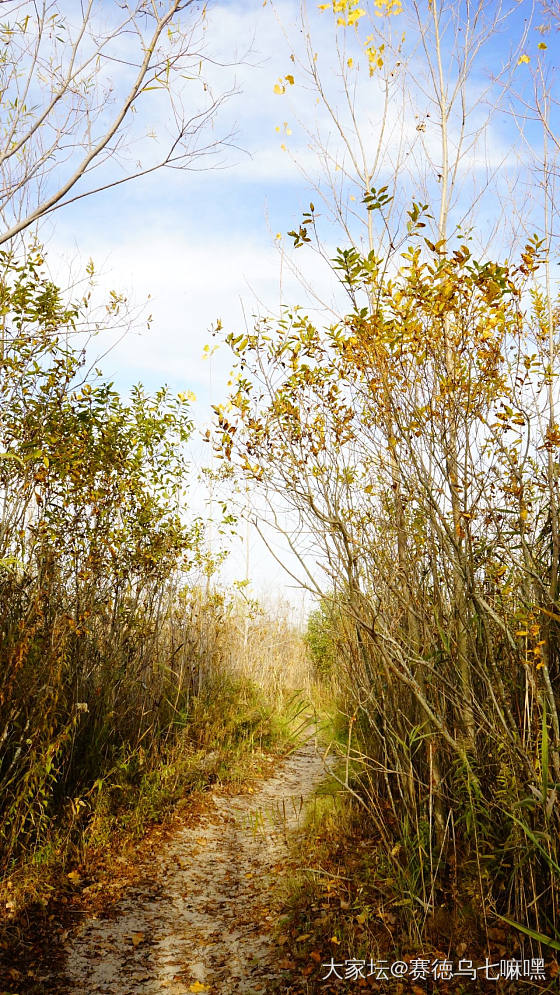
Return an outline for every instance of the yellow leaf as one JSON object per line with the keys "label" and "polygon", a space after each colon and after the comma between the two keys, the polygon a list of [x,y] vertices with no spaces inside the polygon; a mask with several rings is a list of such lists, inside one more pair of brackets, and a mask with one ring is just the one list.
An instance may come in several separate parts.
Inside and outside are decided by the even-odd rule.
{"label": "yellow leaf", "polygon": [[333,935],[331,938],[330,942],[333,944],[339,945],[340,943],[340,942],[336,936],[337,935]]}
{"label": "yellow leaf", "polygon": [[287,74],[284,78],[290,85],[294,85],[294,76],[290,74]]}
{"label": "yellow leaf", "polygon": [[358,8],[349,13],[347,21],[348,25],[353,25],[362,18],[365,14],[365,10],[361,9],[362,8]]}
{"label": "yellow leaf", "polygon": [[198,981],[196,981],[190,985],[188,989],[189,992],[196,993],[208,991],[208,986]]}
{"label": "yellow leaf", "polygon": [[348,68],[352,68],[353,66],[353,58],[349,57],[351,58],[348,58],[347,63]]}
{"label": "yellow leaf", "polygon": [[526,636],[529,634],[527,630],[519,630],[515,632],[515,636],[521,637]]}
{"label": "yellow leaf", "polygon": [[281,95],[285,93],[285,88],[282,84],[278,83],[273,87],[273,92],[279,95]]}
{"label": "yellow leaf", "polygon": [[134,947],[136,947],[143,943],[145,939],[145,934],[140,932],[136,932],[131,935],[130,938]]}
{"label": "yellow leaf", "polygon": [[530,57],[526,54],[522,54],[518,60],[518,65],[531,62],[530,61]]}
{"label": "yellow leaf", "polygon": [[560,621],[560,615],[542,607],[539,607],[539,610],[543,612],[550,617],[556,620],[556,621]]}
{"label": "yellow leaf", "polygon": [[547,48],[547,44],[544,42],[539,42],[537,47],[541,50],[546,50]]}

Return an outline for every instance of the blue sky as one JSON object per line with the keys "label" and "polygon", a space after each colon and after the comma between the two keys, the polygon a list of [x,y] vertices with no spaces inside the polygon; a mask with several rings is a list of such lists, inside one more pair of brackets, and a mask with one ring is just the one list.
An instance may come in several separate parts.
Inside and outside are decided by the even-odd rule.
{"label": "blue sky", "polygon": [[[138,306],[150,296],[151,330],[134,329],[101,361],[104,372],[124,393],[138,380],[151,390],[166,382],[175,390],[193,390],[197,397],[194,410],[199,427],[209,422],[210,405],[223,400],[231,361],[222,348],[209,361],[202,358],[210,326],[220,317],[226,330],[240,331],[255,313],[277,312],[282,302],[310,305],[320,321],[321,309],[290,270],[290,259],[298,263],[325,306],[324,319],[343,305],[334,277],[322,260],[306,249],[294,254],[285,236],[313,199],[321,213],[326,254],[346,243],[343,231],[327,218],[331,193],[325,183],[325,167],[331,169],[335,185],[348,173],[338,192],[346,208],[359,209],[360,194],[336,127],[297,60],[304,56],[306,40],[298,22],[299,4],[291,1],[233,0],[228,3],[209,3],[206,36],[207,54],[216,60],[234,63],[250,48],[240,65],[206,67],[214,90],[240,89],[217,113],[211,137],[235,132],[235,146],[222,150],[220,167],[189,171],[164,171],[77,203],[53,215],[43,230],[54,274],[62,281],[69,265],[77,273],[91,256],[95,262],[100,293],[110,287],[123,292]],[[456,218],[477,195],[475,234],[483,244],[500,221],[493,243],[499,252],[509,251],[513,237],[538,226],[540,207],[528,198],[530,149],[520,137],[514,114],[522,114],[543,39],[549,47],[539,55],[552,68],[558,35],[539,33],[535,27],[545,19],[538,11],[524,42],[524,33],[534,10],[529,0],[503,4],[507,19],[474,61],[466,92],[472,130],[483,126],[501,85],[491,81],[514,52],[513,88],[460,167]],[[387,109],[387,127],[377,181],[391,184],[397,158],[401,159],[396,201],[403,209],[412,198],[437,200],[440,138],[429,93],[429,74],[411,7],[404,1],[404,14],[391,19],[395,45],[406,31],[401,61],[408,60],[409,84],[403,101],[396,83]],[[353,58],[356,114],[368,154],[378,134],[383,107],[378,78],[370,79],[363,65],[364,18],[359,34],[335,30],[332,13],[307,3],[308,25],[328,96],[346,129],[353,127],[343,103],[336,48],[344,45],[343,62]],[[271,563],[260,550],[254,554],[256,585],[264,586],[271,575]],[[446,72],[453,78],[451,18],[443,42]],[[151,125],[162,136],[166,125],[156,98],[150,103]],[[274,92],[275,84],[293,72],[295,83],[279,95]],[[142,139],[135,154],[152,155],[155,139]],[[321,161],[311,147],[315,134],[326,153]],[[540,131],[532,122],[524,128],[532,144]],[[101,336],[94,345],[103,353],[110,344],[110,337]],[[241,557],[233,558],[231,572],[242,574]],[[358,241],[362,232],[356,220],[349,225]],[[453,117],[450,123],[452,143],[459,124]],[[487,16],[498,11],[498,4],[486,3]],[[455,21],[454,30],[465,32],[468,24]],[[424,15],[428,19],[428,3],[419,3]],[[526,52],[531,62],[516,62]],[[372,31],[381,28],[372,15]],[[195,459],[203,458],[195,445]]]}
{"label": "blue sky", "polygon": [[[215,137],[235,129],[236,146],[220,153],[221,167],[182,172],[167,170],[80,202],[53,216],[48,238],[58,258],[94,259],[103,281],[117,289],[125,288],[138,303],[151,293],[150,310],[155,317],[151,335],[126,341],[104,363],[106,369],[122,388],[139,377],[151,388],[163,379],[183,390],[186,382],[203,397],[207,375],[200,356],[209,325],[218,317],[234,330],[243,320],[240,298],[249,317],[259,306],[276,310],[280,301],[280,262],[276,235],[292,228],[317,192],[302,178],[294,158],[321,184],[321,170],[301,125],[317,129],[336,157],[337,136],[313,92],[290,62],[290,49],[300,54],[303,39],[297,23],[298,3],[282,0],[277,3],[235,2],[209,4],[207,51],[214,57],[235,61],[251,40],[251,50],[243,65],[211,70],[213,87],[225,90],[235,82],[240,89],[216,115]],[[496,188],[505,189],[519,169],[520,143],[510,113],[499,113],[468,161],[461,197],[468,204],[474,189],[481,196],[476,223],[483,238],[491,229],[496,217]],[[475,64],[471,85],[473,103],[487,83],[487,76],[519,41],[532,6],[528,0],[504,5],[512,15]],[[336,96],[336,80],[327,63],[335,61],[333,19],[330,12],[318,13],[316,2],[306,5],[314,43]],[[427,165],[424,151],[411,143],[412,176],[402,174],[398,184],[403,205],[424,192],[418,189]],[[418,123],[428,123],[429,101],[418,98],[415,107],[396,108],[390,126],[403,128],[406,142]],[[365,71],[358,75],[357,105],[366,135],[379,95]],[[295,257],[319,281],[322,294],[335,291],[332,276],[302,252]],[[344,236],[334,225],[326,226],[326,208],[319,202],[328,249],[344,243]],[[305,302],[305,295],[283,268],[284,298]],[[413,63],[421,55],[404,7],[402,22],[408,32],[407,48]],[[274,83],[292,69],[297,83],[280,97],[273,92]],[[485,159],[502,175],[483,194]],[[393,162],[389,154],[378,178],[391,184]],[[436,128],[424,135],[428,146],[440,146]],[[429,176],[426,193],[437,199],[437,180]],[[527,87],[526,66],[520,66],[515,83]],[[350,31],[347,50],[359,54],[359,42]],[[347,183],[345,196],[360,198],[359,188]],[[484,123],[484,107],[472,116],[476,124]],[[527,49],[541,36],[532,31]],[[223,373],[228,363],[214,363]]]}

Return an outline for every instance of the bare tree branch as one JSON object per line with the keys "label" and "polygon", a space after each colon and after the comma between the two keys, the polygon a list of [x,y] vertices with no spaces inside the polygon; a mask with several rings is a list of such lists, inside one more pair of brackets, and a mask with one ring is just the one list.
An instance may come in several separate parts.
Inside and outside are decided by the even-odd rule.
{"label": "bare tree branch", "polygon": [[[193,0],[143,0],[107,6],[99,0],[86,0],[79,13],[67,14],[60,2],[8,2],[3,5],[4,22],[0,27],[5,56],[0,68],[0,93],[3,101],[0,116],[0,215],[3,221],[0,244],[5,244],[56,209],[165,167],[188,168],[198,156],[206,157],[223,144],[217,139],[200,143],[200,136],[226,98],[234,91],[231,87],[217,96],[202,73],[205,67],[217,61],[206,56],[204,35],[206,10]],[[135,115],[140,109],[149,111],[155,120],[151,138],[167,147],[150,162],[123,169],[125,174],[117,177],[111,169],[104,181],[83,189],[84,180],[92,170],[113,165],[122,169],[122,156],[146,136],[139,136]],[[163,115],[170,115],[173,130],[167,141],[161,136]],[[198,108],[192,107],[192,95],[198,90]]]}

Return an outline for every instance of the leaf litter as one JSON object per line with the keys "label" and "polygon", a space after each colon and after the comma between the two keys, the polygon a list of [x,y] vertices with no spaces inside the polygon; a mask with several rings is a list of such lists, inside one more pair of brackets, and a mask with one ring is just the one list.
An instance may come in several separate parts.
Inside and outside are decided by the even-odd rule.
{"label": "leaf litter", "polygon": [[232,796],[213,791],[202,819],[194,825],[184,825],[162,845],[147,878],[131,887],[117,904],[110,919],[89,917],[68,942],[66,976],[71,995],[185,995],[189,992],[206,992],[210,995],[260,995],[287,991],[286,952],[276,941],[273,932],[280,912],[275,881],[289,863],[291,840],[304,820],[305,802],[326,773],[323,760],[310,740],[279,765],[274,774],[251,790]]}

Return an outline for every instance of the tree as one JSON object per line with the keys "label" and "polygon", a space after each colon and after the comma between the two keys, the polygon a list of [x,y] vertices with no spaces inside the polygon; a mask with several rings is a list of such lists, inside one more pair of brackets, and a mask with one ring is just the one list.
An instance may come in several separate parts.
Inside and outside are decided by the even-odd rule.
{"label": "tree", "polygon": [[82,788],[108,769],[116,756],[146,741],[155,728],[172,721],[166,701],[178,701],[188,685],[188,669],[182,668],[177,681],[170,667],[175,652],[169,646],[174,616],[188,624],[177,595],[204,557],[203,531],[197,518],[187,522],[182,505],[191,470],[184,449],[193,429],[188,394],[174,396],[164,388],[151,397],[138,385],[125,402],[110,384],[87,368],[84,355],[68,335],[83,316],[84,303],[69,304],[45,273],[43,256],[31,250],[21,265],[2,251],[1,312],[6,331],[0,385],[0,613],[1,621],[0,734],[0,791],[1,799],[0,865],[24,844],[41,839],[58,792]]}
{"label": "tree", "polygon": [[[542,248],[538,240],[528,244],[519,263],[476,260],[465,243],[452,252],[425,240],[417,231],[390,278],[384,260],[347,250],[337,258],[357,304],[333,326],[320,328],[298,310],[287,311],[280,322],[264,321],[250,335],[228,336],[241,373],[232,396],[219,414],[217,442],[222,453],[272,499],[289,506],[305,544],[298,548],[303,583],[321,593],[338,619],[339,664],[366,739],[362,793],[390,854],[412,831],[410,856],[430,838],[430,853],[451,853],[451,824],[466,864],[492,860],[492,872],[480,882],[480,899],[542,932],[539,916],[551,914],[560,885],[556,845],[532,851],[530,876],[510,854],[521,831],[524,846],[558,820],[555,786],[560,781],[558,660],[546,650],[556,645],[560,605],[550,600],[550,507],[547,465],[549,454],[557,455],[560,439],[540,417],[548,386],[546,300],[536,280]],[[406,888],[424,905],[449,900],[443,880],[417,892],[412,876]],[[462,483],[460,492],[449,465],[450,426]],[[392,824],[383,819],[383,804],[391,806]],[[540,901],[535,917],[528,910],[538,893]],[[523,817],[518,813],[519,799],[527,799]]]}
{"label": "tree", "polygon": [[[430,110],[410,142],[420,156],[424,136],[432,124],[438,134],[424,156],[417,196],[401,155],[394,173],[380,143],[370,165],[362,168],[353,90],[346,81],[356,64],[345,39],[337,47],[349,132],[327,96],[312,45],[309,72],[342,140],[340,158],[324,147],[326,181],[316,183],[323,205],[340,221],[346,239],[331,263],[350,303],[324,325],[296,306],[257,324],[252,334],[228,335],[240,372],[228,404],[218,409],[217,447],[270,498],[275,524],[280,503],[292,509],[291,547],[299,556],[303,583],[327,599],[341,624],[339,658],[365,747],[354,755],[362,767],[360,792],[397,877],[410,868],[401,903],[411,908],[408,924],[418,937],[436,902],[459,916],[475,890],[484,913],[514,916],[533,936],[554,919],[559,890],[556,787],[560,780],[560,674],[557,648],[560,607],[553,582],[557,561],[555,480],[560,434],[554,418],[553,362],[558,324],[558,308],[540,272],[550,255],[550,239],[532,235],[516,254],[506,250],[506,237],[493,256],[476,247],[484,241],[477,212],[493,172],[487,171],[470,200],[459,194],[465,168],[473,63],[500,24],[500,6],[490,7],[490,25],[484,25],[485,6],[465,4],[461,22],[456,6],[434,2],[412,7],[417,23],[408,70],[402,41],[394,47],[386,24],[360,43],[373,78],[384,72],[419,81],[422,51]],[[328,5],[348,37],[375,8],[396,23],[400,5],[337,0]],[[292,236],[296,250],[311,242],[328,258],[319,230],[319,212],[312,204]],[[446,880],[458,845],[463,859],[462,897],[454,906]],[[528,62],[517,51],[501,80]],[[360,192],[364,211],[351,207]],[[333,183],[336,164],[344,180]]]}
{"label": "tree", "polygon": [[[131,3],[106,4],[98,0],[67,6],[57,0],[10,0],[2,5],[0,79],[2,110],[0,120],[0,214],[2,221],[0,244],[6,243],[49,214],[77,200],[161,168],[190,169],[198,158],[209,156],[220,145],[215,138],[204,140],[205,130],[225,96],[215,96],[203,73],[206,64],[205,41],[205,9],[195,0],[135,0]],[[198,91],[198,106],[189,108],[192,91]],[[142,161],[133,161],[135,146],[139,148]]]}
{"label": "tree", "polygon": [[[492,130],[505,107],[531,27],[529,16],[520,28],[514,22],[515,9],[500,3],[454,3],[437,0],[402,5],[400,0],[335,0],[317,5],[323,18],[331,21],[332,31],[328,50],[318,42],[319,28],[302,3],[300,17],[301,45],[291,38],[290,72],[275,86],[281,100],[291,101],[291,111],[319,165],[316,180],[311,173],[316,209],[337,226],[338,240],[363,251],[389,252],[406,232],[407,211],[413,200],[429,204],[433,216],[427,223],[434,239],[452,236],[457,229],[467,230],[473,210],[488,205],[493,226],[496,220],[495,203],[503,203],[505,195],[501,168],[507,163],[509,180],[513,183],[517,136],[513,130],[506,144],[501,128],[496,137],[503,143],[503,154],[490,160],[485,146],[494,142]],[[311,91],[320,110],[310,121],[300,109],[306,107],[305,91]],[[497,61],[493,49],[498,39],[511,25],[515,30]],[[383,215],[363,209],[377,203],[379,190],[386,193]],[[310,236],[319,236],[321,228],[307,226]],[[325,243],[318,237],[315,245],[321,252]],[[322,27],[328,39],[329,26]],[[325,237],[333,238],[327,227]]]}

